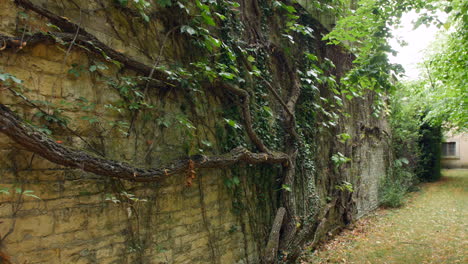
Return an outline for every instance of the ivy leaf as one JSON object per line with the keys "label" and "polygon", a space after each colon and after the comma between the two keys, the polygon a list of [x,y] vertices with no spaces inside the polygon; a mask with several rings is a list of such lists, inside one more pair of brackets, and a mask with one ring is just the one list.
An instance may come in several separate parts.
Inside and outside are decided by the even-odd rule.
{"label": "ivy leaf", "polygon": [[225,79],[231,80],[236,76],[232,73],[226,72],[220,72],[219,75],[220,76],[224,78]]}
{"label": "ivy leaf", "polygon": [[217,25],[216,24],[214,20],[209,14],[205,13],[203,13],[202,16],[203,19],[206,24],[213,26]]}
{"label": "ivy leaf", "polygon": [[298,12],[296,10],[293,6],[292,6],[284,4],[285,3],[280,3],[281,7],[289,13],[291,14],[294,13]]}
{"label": "ivy leaf", "polygon": [[23,195],[30,197],[40,200],[41,200],[41,198],[33,194],[26,193]]}
{"label": "ivy leaf", "polygon": [[241,127],[240,125],[236,123],[236,121],[230,119],[226,119],[226,118],[224,119],[227,124],[232,127],[236,129],[240,129]]}
{"label": "ivy leaf", "polygon": [[186,33],[190,35],[193,35],[197,33],[195,29],[187,25],[183,25],[181,28],[181,32],[184,33]]}
{"label": "ivy leaf", "polygon": [[228,1],[228,2],[232,7],[236,8],[240,7],[240,4],[234,1]]}
{"label": "ivy leaf", "polygon": [[6,195],[10,194],[9,191],[9,189],[5,187],[6,188],[0,188],[0,194],[6,194]]}
{"label": "ivy leaf", "polygon": [[219,13],[215,12],[215,15],[219,17],[220,19],[224,21],[225,19],[226,21],[227,17]]}
{"label": "ivy leaf", "polygon": [[96,65],[92,65],[89,67],[89,71],[92,72],[96,71],[97,70],[97,66]]}
{"label": "ivy leaf", "polygon": [[99,121],[96,117],[82,116],[81,118],[82,120],[86,120],[91,124],[95,123]]}
{"label": "ivy leaf", "polygon": [[282,189],[288,192],[292,192],[292,190],[290,186],[285,184],[282,184],[281,190]]}
{"label": "ivy leaf", "polygon": [[150,20],[149,16],[144,13],[145,12],[140,12],[140,14],[142,17],[144,21],[148,23]]}
{"label": "ivy leaf", "polygon": [[239,185],[240,183],[240,179],[236,176],[235,175],[232,179],[232,181],[234,184],[235,185]]}
{"label": "ivy leaf", "polygon": [[318,61],[318,57],[315,55],[311,53],[305,52],[306,57],[310,60],[315,62]]}
{"label": "ivy leaf", "polygon": [[6,73],[0,73],[0,81],[4,81],[11,80],[16,83],[19,84],[23,83],[21,82],[23,81],[10,74]]}
{"label": "ivy leaf", "polygon": [[286,37],[291,43],[292,44],[296,43],[294,42],[294,38],[290,35],[286,34],[282,34],[282,36]]}
{"label": "ivy leaf", "polygon": [[165,7],[173,5],[172,4],[171,0],[157,0],[157,2],[161,7]]}
{"label": "ivy leaf", "polygon": [[51,23],[49,23],[45,24],[49,27],[50,27],[57,31],[61,32],[63,30],[61,28]]}
{"label": "ivy leaf", "polygon": [[212,46],[217,47],[219,48],[221,45],[221,41],[211,36],[209,36],[208,35],[207,40],[211,45],[212,43]]}
{"label": "ivy leaf", "polygon": [[273,113],[271,108],[267,106],[264,106],[262,107],[265,112],[267,112],[270,117],[273,117]]}
{"label": "ivy leaf", "polygon": [[117,2],[120,6],[125,7],[128,5],[128,0],[117,0]]}
{"label": "ivy leaf", "polygon": [[9,78],[8,74],[2,73],[0,73],[0,81],[5,81]]}
{"label": "ivy leaf", "polygon": [[203,140],[202,138],[201,143],[207,147],[212,147],[213,144],[209,141],[207,140]]}
{"label": "ivy leaf", "polygon": [[277,7],[281,7],[282,5],[282,3],[278,1],[274,1],[273,3],[273,7],[276,8]]}

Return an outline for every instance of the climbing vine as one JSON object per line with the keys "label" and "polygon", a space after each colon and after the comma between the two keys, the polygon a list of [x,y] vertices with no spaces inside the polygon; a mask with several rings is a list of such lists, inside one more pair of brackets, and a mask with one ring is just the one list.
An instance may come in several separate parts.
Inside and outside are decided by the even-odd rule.
{"label": "climbing vine", "polygon": [[[313,17],[301,1],[228,1],[206,0],[183,1],[161,0],[156,1],[136,0],[96,1],[104,9],[118,10],[121,21],[108,15],[107,20],[117,39],[122,38],[119,27],[129,29],[124,33],[134,37],[130,45],[143,55],[137,59],[103,42],[82,24],[82,13],[90,12],[79,7],[80,22],[56,14],[27,0],[15,0],[16,4],[25,9],[22,21],[32,12],[48,20],[47,29],[26,27],[16,37],[0,36],[3,45],[1,51],[19,50],[43,42],[48,42],[64,50],[65,77],[77,80],[88,74],[118,97],[102,107],[89,98],[79,97],[73,102],[58,102],[52,98],[33,100],[28,97],[30,93],[21,80],[5,71],[0,72],[1,89],[7,90],[35,111],[33,118],[21,117],[4,104],[0,105],[0,131],[21,145],[55,163],[104,176],[138,182],[155,182],[177,174],[184,174],[187,188],[202,180],[196,175],[200,169],[217,168],[227,169],[243,162],[247,169],[232,168],[223,181],[234,198],[233,207],[237,215],[248,214],[248,204],[242,203],[247,191],[245,183],[262,195],[255,202],[278,212],[275,224],[262,217],[261,221],[272,227],[271,234],[280,232],[284,241],[279,247],[278,241],[267,241],[271,248],[262,256],[265,262],[277,261],[278,246],[283,259],[293,261],[305,240],[325,225],[326,215],[339,199],[320,199],[315,188],[316,146],[318,134],[328,134],[343,144],[352,140],[339,123],[351,115],[347,111],[347,102],[373,94],[375,118],[381,115],[387,107],[385,95],[394,88],[392,77],[402,73],[399,67],[388,62],[390,26],[397,23],[402,13],[411,9],[435,9],[431,2],[398,0],[394,1],[373,0],[351,1],[313,1],[312,12],[327,12],[341,18],[330,34]],[[113,136],[115,131],[123,138],[135,138],[135,147],[141,136],[137,123],[152,124],[150,128],[180,132],[181,150],[185,157],[159,164],[132,165],[109,158],[96,142],[87,142],[73,126],[74,120],[67,115],[77,110],[82,113],[80,119],[93,127],[100,138]],[[120,187],[106,198],[121,205],[125,199],[131,217],[143,201]],[[326,194],[338,193],[347,202],[355,189],[351,182],[337,177]],[[86,142],[87,150],[77,150],[55,137],[62,128]],[[325,159],[335,167],[332,173],[339,175],[352,158],[337,150]],[[214,121],[215,131],[203,130],[205,119],[199,118],[215,100],[221,106]],[[135,163],[142,156],[146,162],[155,148],[155,133],[145,132],[148,137],[143,155],[133,157]],[[89,66],[72,61],[66,64],[70,52],[75,49],[90,57]],[[185,101],[175,112],[160,110],[158,102],[175,99]],[[150,51],[152,34],[162,36],[157,51]],[[210,132],[215,139],[201,138]],[[262,173],[251,172],[254,164]],[[332,45],[326,46],[321,41],[322,37]],[[178,14],[168,19],[162,14]],[[252,175],[253,179],[246,181],[244,175]],[[177,43],[183,43],[181,50],[177,50]],[[270,235],[271,240],[278,240],[278,236]],[[245,230],[245,224],[241,221],[241,229]],[[432,22],[429,15],[425,20]]]}

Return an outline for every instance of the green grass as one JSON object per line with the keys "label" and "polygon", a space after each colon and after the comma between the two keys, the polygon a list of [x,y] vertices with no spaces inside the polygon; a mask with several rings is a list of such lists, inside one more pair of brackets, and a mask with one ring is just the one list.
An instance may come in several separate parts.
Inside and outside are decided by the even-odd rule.
{"label": "green grass", "polygon": [[300,263],[357,263],[361,264],[374,263],[384,264],[397,263],[407,264],[432,263],[468,263],[468,170],[444,170],[442,179],[437,182],[424,184],[420,192],[412,194],[407,204],[399,209],[385,209],[377,211],[374,215],[362,219],[356,223],[353,229],[347,230],[314,252],[309,252],[304,255]]}

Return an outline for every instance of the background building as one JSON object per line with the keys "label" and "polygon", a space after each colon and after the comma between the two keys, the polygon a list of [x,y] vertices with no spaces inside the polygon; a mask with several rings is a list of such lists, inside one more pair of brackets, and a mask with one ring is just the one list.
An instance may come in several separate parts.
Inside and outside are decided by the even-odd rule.
{"label": "background building", "polygon": [[447,133],[442,144],[442,166],[445,168],[468,168],[468,134],[465,133],[454,135]]}

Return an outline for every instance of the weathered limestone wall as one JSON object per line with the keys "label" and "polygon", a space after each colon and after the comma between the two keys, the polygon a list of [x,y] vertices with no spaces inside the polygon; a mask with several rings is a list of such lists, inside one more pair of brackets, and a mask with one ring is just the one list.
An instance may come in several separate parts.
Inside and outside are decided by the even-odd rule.
{"label": "weathered limestone wall", "polygon": [[384,178],[387,173],[387,169],[392,159],[392,154],[390,153],[389,136],[390,130],[388,124],[385,119],[376,119],[372,117],[373,111],[372,107],[367,108],[363,107],[355,110],[360,112],[356,114],[356,120],[359,120],[358,124],[348,124],[349,128],[352,128],[353,139],[350,156],[353,161],[350,173],[356,175],[360,175],[357,177],[350,176],[357,187],[353,195],[353,199],[355,199],[357,212],[355,217],[359,218],[364,215],[369,213],[377,208],[379,204],[379,184]]}
{"label": "weathered limestone wall", "polygon": [[[9,188],[9,194],[0,193],[0,238],[13,231],[2,241],[0,251],[16,263],[257,263],[276,208],[275,188],[271,187],[268,194],[250,184],[254,176],[275,179],[271,172],[279,173],[275,167],[254,169],[250,166],[241,166],[239,176],[242,193],[237,193],[226,185],[226,181],[233,178],[230,170],[199,170],[191,187],[186,186],[186,175],[172,176],[158,183],[138,184],[109,179],[56,165],[18,146],[0,133],[0,188]],[[99,69],[93,73],[85,69],[77,76],[68,72],[76,65],[87,68],[103,61],[78,48],[59,47],[51,42],[25,46],[22,50],[0,51],[0,68],[24,81],[25,95],[32,100],[48,101],[64,110],[63,114],[71,118],[70,128],[82,137],[55,125],[53,137],[65,144],[90,150],[94,148],[104,151],[107,157],[142,166],[156,166],[177,157],[185,156],[204,139],[214,145],[204,151],[217,154],[221,148],[216,140],[222,105],[218,98],[209,96],[198,99],[204,103],[194,105],[181,93],[148,91],[155,110],[135,117],[134,128],[128,137],[116,128],[110,130],[109,121],[129,120],[133,117],[106,110],[104,106],[121,100],[118,92],[107,84],[103,78],[134,74],[120,69],[110,63],[106,63],[109,69]],[[352,117],[343,120],[343,126],[320,134],[317,142],[316,175],[313,175],[323,205],[335,198],[336,186],[345,181],[352,183],[355,191],[351,196],[342,194],[327,216],[330,220],[321,232],[326,233],[377,207],[378,178],[385,174],[386,150],[383,130],[386,123],[372,118],[371,97],[345,105]],[[70,1],[52,1],[43,0],[34,2],[76,22],[110,46],[150,65],[158,58],[169,25],[157,20],[149,25],[154,30],[140,33],[125,16],[101,7],[93,1],[77,1],[84,10],[80,11]],[[45,20],[28,11],[28,21],[19,19],[24,11],[9,0],[0,0],[0,35],[18,35],[18,24],[30,28],[48,28]],[[7,105],[29,120],[40,121],[36,110],[19,98],[6,91],[0,90],[0,103]],[[167,39],[160,62],[183,61],[187,55],[179,34]],[[337,150],[353,160],[339,170],[334,170],[330,158]],[[353,138],[345,144],[336,143],[336,134],[348,132]],[[15,193],[15,188],[33,191],[40,199]],[[84,110],[80,96],[97,105],[90,111]],[[148,201],[132,202],[125,198],[125,192]],[[95,124],[85,120],[85,116],[98,116],[101,121]],[[180,119],[193,121],[194,129],[188,127]],[[121,202],[115,203],[108,199],[112,196]],[[115,20],[105,19],[106,13]],[[116,26],[109,21],[120,21]],[[174,124],[168,127],[165,122]]]}
{"label": "weathered limestone wall", "polygon": [[[12,231],[2,243],[1,251],[15,263],[140,263],[246,263],[258,258],[258,251],[249,225],[245,225],[243,234],[244,216],[233,213],[231,194],[223,182],[228,176],[224,171],[199,171],[191,187],[185,185],[185,174],[170,178],[156,184],[132,184],[115,180],[108,180],[76,170],[68,169],[54,164],[17,146],[4,135],[0,133],[0,188],[9,188],[9,194],[0,193],[0,237],[5,236],[12,227]],[[64,108],[64,114],[72,119],[71,126],[86,140],[98,148],[105,150],[107,156],[140,164],[157,164],[182,155],[181,150],[186,149],[188,140],[187,129],[176,125],[169,129],[158,124],[158,117],[169,114],[170,122],[175,123],[177,114],[183,115],[187,102],[173,94],[155,99],[158,111],[150,121],[136,121],[140,135],[131,134],[128,138],[116,130],[108,131],[81,119],[85,116],[101,114],[103,119],[116,120],[120,115],[104,110],[103,106],[119,100],[119,94],[103,82],[101,77],[117,75],[117,69],[108,64],[110,69],[95,73],[84,71],[77,77],[68,73],[74,63],[88,68],[96,59],[88,56],[84,51],[74,48],[67,54],[52,43],[43,43],[27,46],[22,50],[0,52],[0,64],[3,71],[10,73],[24,81],[23,86],[29,89],[25,94],[32,100],[49,101]],[[211,100],[204,109],[197,109],[202,126],[197,127],[197,140],[205,139],[213,142],[218,102]],[[0,0],[0,34],[14,35],[18,13],[23,11],[8,0]],[[28,119],[37,121],[36,111],[19,98],[3,90],[0,93],[0,102],[9,106]],[[82,140],[60,127],[55,127],[54,137],[65,144],[88,148]],[[132,204],[127,202],[116,204],[105,199],[110,195],[122,194],[123,190],[147,201]],[[92,21],[86,21],[97,32],[102,29],[102,36],[108,36],[109,30],[102,27],[107,23],[94,16]],[[80,96],[98,105],[92,113],[84,112],[79,106]],[[26,196],[20,198],[15,192],[15,188],[32,191],[40,200]],[[29,20],[37,26],[43,26],[46,22],[29,12]],[[130,53],[133,49],[121,46]]]}

